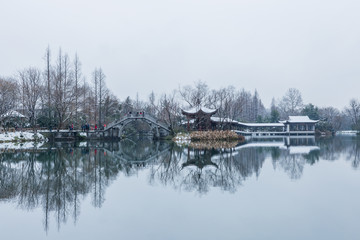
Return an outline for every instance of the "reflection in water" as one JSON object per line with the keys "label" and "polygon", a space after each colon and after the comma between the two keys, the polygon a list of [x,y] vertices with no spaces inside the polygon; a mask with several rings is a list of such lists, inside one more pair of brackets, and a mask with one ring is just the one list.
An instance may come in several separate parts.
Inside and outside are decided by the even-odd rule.
{"label": "reflection in water", "polygon": [[213,187],[219,188],[224,191],[235,192],[247,178],[260,175],[262,166],[267,158],[272,159],[273,167],[283,169],[292,180],[301,178],[306,164],[313,165],[321,159],[332,161],[340,159],[343,154],[351,163],[354,168],[358,168],[360,159],[360,141],[355,138],[336,138],[319,139],[316,143],[314,138],[269,139],[265,141],[255,140],[245,144],[226,149],[201,149],[181,147],[165,142],[140,141],[136,142],[128,140],[117,143],[88,143],[83,146],[75,146],[71,144],[63,144],[46,148],[38,148],[14,151],[6,150],[0,154],[0,201],[14,201],[22,208],[27,209],[42,208],[44,213],[44,229],[48,231],[50,215],[54,215],[58,228],[71,217],[75,223],[80,213],[80,201],[90,195],[94,207],[101,207],[104,202],[105,189],[122,174],[128,177],[135,175],[140,171],[147,171],[150,184],[160,183],[178,190],[193,191],[199,194],[205,194]]}

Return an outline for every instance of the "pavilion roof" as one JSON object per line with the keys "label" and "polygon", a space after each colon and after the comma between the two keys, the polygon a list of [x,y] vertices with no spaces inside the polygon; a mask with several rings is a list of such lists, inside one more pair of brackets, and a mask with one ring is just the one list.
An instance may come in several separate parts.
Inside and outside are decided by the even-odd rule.
{"label": "pavilion roof", "polygon": [[191,108],[187,110],[182,109],[182,114],[187,115],[199,114],[200,113],[212,115],[216,113],[217,111],[217,109],[211,109],[204,107],[195,107]]}
{"label": "pavilion roof", "polygon": [[289,119],[284,121],[280,121],[280,122],[285,123],[316,123],[319,121],[317,120],[312,120],[307,116],[289,116]]}

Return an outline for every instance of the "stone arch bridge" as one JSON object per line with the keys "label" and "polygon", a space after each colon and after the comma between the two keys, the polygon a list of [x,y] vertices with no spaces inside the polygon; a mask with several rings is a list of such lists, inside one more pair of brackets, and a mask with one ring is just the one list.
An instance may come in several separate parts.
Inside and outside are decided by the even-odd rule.
{"label": "stone arch bridge", "polygon": [[61,131],[50,131],[46,133],[46,137],[52,140],[58,141],[62,141],[75,140],[86,134],[86,139],[117,139],[122,138],[124,130],[128,124],[138,121],[142,121],[148,124],[151,132],[155,138],[159,138],[164,137],[168,135],[172,132],[169,126],[161,122],[157,119],[149,115],[145,114],[141,114],[129,114],[108,124],[103,130],[91,130],[84,132],[79,130]]}
{"label": "stone arch bridge", "polygon": [[97,137],[112,138],[121,138],[123,134],[123,131],[128,124],[138,121],[142,121],[148,124],[150,128],[150,130],[154,135],[157,138],[163,137],[168,135],[172,132],[169,126],[161,122],[157,119],[147,114],[141,113],[142,114],[138,113],[136,114],[128,114],[125,116],[109,124],[102,130],[97,132],[98,136],[99,134],[101,135]]}

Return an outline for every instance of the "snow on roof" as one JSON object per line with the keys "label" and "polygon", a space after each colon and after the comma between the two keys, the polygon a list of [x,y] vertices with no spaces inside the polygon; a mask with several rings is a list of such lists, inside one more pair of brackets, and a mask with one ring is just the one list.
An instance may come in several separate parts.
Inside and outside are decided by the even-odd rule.
{"label": "snow on roof", "polygon": [[[284,127],[285,122],[286,123],[316,123],[319,121],[317,120],[312,120],[307,116],[289,116],[289,120],[281,121],[278,123],[247,123],[241,122],[228,118],[215,117],[211,117],[211,121],[215,122],[228,123],[232,123],[241,125],[247,127]],[[196,113],[201,110],[205,113],[214,113],[218,110],[215,110],[201,107],[199,108],[194,108],[187,110],[181,110],[186,113],[192,114]],[[188,123],[187,122],[187,121],[183,121],[182,124]],[[194,123],[194,121],[190,121],[190,123]]]}
{"label": "snow on roof", "polygon": [[241,125],[249,127],[284,127],[284,124],[282,123],[249,123],[237,122]]}
{"label": "snow on roof", "polygon": [[317,120],[312,120],[307,116],[289,116],[289,120],[282,121],[283,123],[287,122],[292,123],[316,123],[319,121]]}
{"label": "snow on roof", "polygon": [[211,120],[215,122],[233,123],[234,123],[245,126],[250,127],[284,127],[284,124],[282,123],[245,123],[234,120],[229,118],[211,117]]}
{"label": "snow on roof", "polygon": [[204,107],[194,107],[192,108],[188,109],[190,110],[184,110],[182,109],[183,112],[190,114],[194,114],[200,111],[201,111],[208,114],[212,114],[216,113],[217,109],[211,109]]}
{"label": "snow on roof", "polygon": [[[248,127],[284,127],[284,124],[282,123],[245,123],[241,122],[228,118],[214,117],[210,117],[211,121],[218,123],[232,123],[237,124]],[[186,124],[187,122],[187,120],[185,120],[180,123],[182,124]],[[190,123],[194,123],[194,120],[190,120],[189,124]]]}
{"label": "snow on roof", "polygon": [[230,123],[234,123],[238,124],[239,122],[235,120],[228,118],[215,117],[211,117],[211,121],[215,122]]}
{"label": "snow on roof", "polygon": [[14,110],[11,110],[5,113],[0,116],[0,119],[11,117],[23,118],[27,118],[25,116],[18,112]]}

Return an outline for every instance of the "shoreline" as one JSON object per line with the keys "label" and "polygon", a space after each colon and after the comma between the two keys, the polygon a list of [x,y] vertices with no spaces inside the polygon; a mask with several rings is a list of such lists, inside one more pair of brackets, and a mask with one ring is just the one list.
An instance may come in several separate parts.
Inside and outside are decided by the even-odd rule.
{"label": "shoreline", "polygon": [[48,139],[41,134],[37,132],[26,132],[16,131],[14,132],[6,132],[0,133],[0,144],[7,143],[21,143],[32,142],[37,143],[46,142],[47,140]]}
{"label": "shoreline", "polygon": [[213,131],[195,131],[188,133],[182,132],[178,133],[174,138],[173,136],[173,141],[225,141],[243,141],[245,140],[244,136],[238,134],[230,130],[217,130]]}

